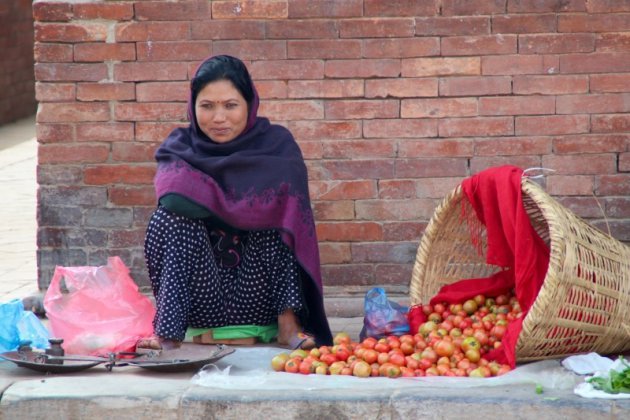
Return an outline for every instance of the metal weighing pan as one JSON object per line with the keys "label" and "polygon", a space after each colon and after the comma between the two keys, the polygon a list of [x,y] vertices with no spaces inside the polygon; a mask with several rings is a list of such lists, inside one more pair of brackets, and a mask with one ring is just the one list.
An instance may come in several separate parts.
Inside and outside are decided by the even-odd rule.
{"label": "metal weighing pan", "polygon": [[94,358],[83,360],[63,360],[63,364],[46,363],[46,359],[42,356],[43,352],[23,351],[13,351],[0,354],[0,357],[10,361],[21,367],[45,373],[68,373],[81,371],[109,361],[107,358],[98,358],[103,360],[98,360]]}
{"label": "metal weighing pan", "polygon": [[127,359],[124,361],[130,365],[137,366],[144,369],[160,372],[177,372],[193,370],[198,370],[207,364],[215,362],[224,357],[234,352],[236,349],[223,345],[201,345],[188,343],[184,343],[181,348],[170,350],[163,350],[158,354],[148,354],[132,359]]}

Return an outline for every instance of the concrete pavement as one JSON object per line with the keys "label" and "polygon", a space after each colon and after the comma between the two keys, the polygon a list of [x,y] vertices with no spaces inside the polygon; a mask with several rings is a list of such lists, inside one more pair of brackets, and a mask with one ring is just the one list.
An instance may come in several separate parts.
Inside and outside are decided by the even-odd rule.
{"label": "concrete pavement", "polygon": [[[435,378],[425,381],[379,378],[317,377],[272,372],[269,366],[270,357],[281,349],[262,347],[253,349],[241,348],[216,363],[218,370],[201,378],[206,372],[187,371],[174,373],[154,372],[134,367],[115,367],[110,373],[101,365],[75,373],[44,374],[29,370],[7,361],[0,361],[0,419],[75,419],[92,418],[141,419],[145,418],[182,419],[210,418],[233,419],[251,418],[292,419],[328,418],[332,419],[459,418],[470,416],[489,418],[544,419],[621,419],[630,418],[630,400],[587,399],[573,395],[573,384],[581,379],[563,370],[557,361],[539,365],[524,365],[503,382],[483,379],[475,382],[450,382]],[[34,119],[30,118],[0,128],[0,196],[6,200],[0,211],[0,302],[27,296],[37,290],[36,263],[36,188],[35,177],[37,146],[34,136]],[[333,332],[346,331],[356,340],[362,323],[360,299],[330,298],[325,301]],[[534,391],[536,383],[544,384],[545,391],[541,396]],[[538,374],[527,370],[533,366],[542,366]]]}

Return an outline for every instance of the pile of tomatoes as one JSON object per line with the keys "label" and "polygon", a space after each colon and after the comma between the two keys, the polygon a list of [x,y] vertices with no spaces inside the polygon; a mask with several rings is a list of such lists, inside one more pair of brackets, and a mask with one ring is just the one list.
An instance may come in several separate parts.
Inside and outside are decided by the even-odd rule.
{"label": "pile of tomatoes", "polygon": [[292,373],[329,375],[351,375],[359,377],[381,376],[388,377],[452,376],[459,377],[482,377],[499,376],[511,370],[510,366],[485,359],[484,354],[500,346],[509,322],[523,316],[516,298],[510,294],[503,294],[491,299],[480,294],[460,304],[441,303],[433,305],[422,305],[421,309],[426,318],[415,333],[398,336],[392,335],[381,338],[368,337],[360,342],[354,342],[346,332],[335,334],[333,346],[322,346],[309,350],[295,350],[290,353],[281,353],[272,358],[271,365],[274,370]]}

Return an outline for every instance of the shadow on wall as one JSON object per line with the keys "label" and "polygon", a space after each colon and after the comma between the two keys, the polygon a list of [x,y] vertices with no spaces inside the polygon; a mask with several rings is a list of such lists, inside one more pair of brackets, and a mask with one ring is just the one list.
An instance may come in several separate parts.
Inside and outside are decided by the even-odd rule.
{"label": "shadow on wall", "polygon": [[3,57],[0,61],[0,126],[5,124],[32,115],[36,112],[36,103],[35,99],[33,45],[34,47],[32,4],[32,0],[12,0],[0,2],[0,25],[4,30],[0,32],[0,47]]}

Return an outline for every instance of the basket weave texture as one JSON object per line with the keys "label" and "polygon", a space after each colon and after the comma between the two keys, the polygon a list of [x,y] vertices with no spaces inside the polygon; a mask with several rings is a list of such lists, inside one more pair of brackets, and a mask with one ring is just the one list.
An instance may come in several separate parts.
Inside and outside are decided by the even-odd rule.
{"label": "basket weave texture", "polygon": [[[630,248],[607,234],[589,225],[546,193],[537,183],[524,177],[521,183],[523,202],[533,227],[550,248],[550,259],[546,277],[534,303],[524,319],[515,350],[517,361],[532,361],[589,352],[612,355],[630,350]],[[481,244],[472,244],[470,220],[461,214],[474,214],[474,210],[464,195],[460,185],[447,195],[435,211],[420,242],[410,284],[410,300],[412,305],[428,302],[443,286],[463,279],[487,277],[503,268],[486,264],[485,257],[487,247],[485,227],[477,220],[482,238]]]}

